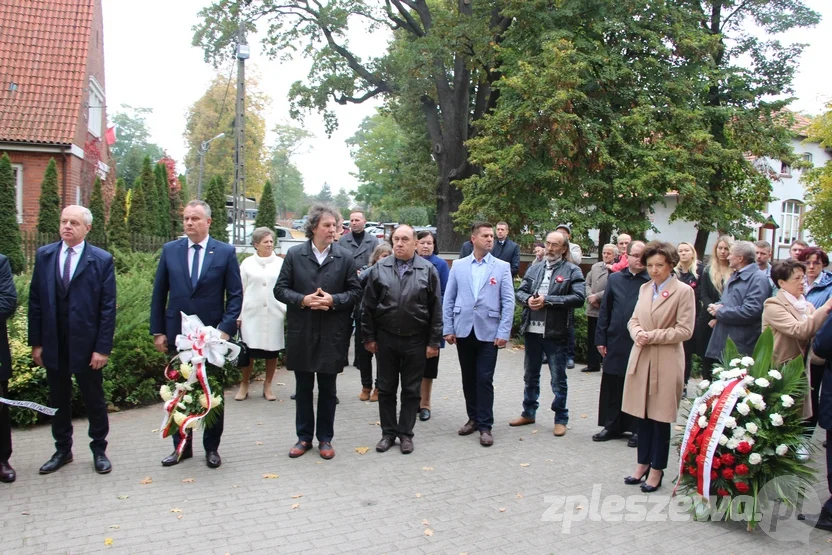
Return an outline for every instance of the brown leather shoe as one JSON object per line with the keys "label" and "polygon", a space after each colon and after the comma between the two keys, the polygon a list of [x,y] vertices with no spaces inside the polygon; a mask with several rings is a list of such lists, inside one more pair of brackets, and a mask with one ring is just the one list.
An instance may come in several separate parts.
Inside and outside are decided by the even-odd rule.
{"label": "brown leather shoe", "polygon": [[370,402],[377,402],[378,400],[379,391],[378,388],[374,388],[374,389],[369,399]]}
{"label": "brown leather shoe", "polygon": [[320,456],[324,459],[328,460],[333,458],[335,456],[335,452],[330,442],[319,442],[319,448]]}
{"label": "brown leather shoe", "polygon": [[299,440],[289,451],[289,458],[296,458],[302,456],[307,451],[312,448],[312,443],[307,441],[303,441]]}
{"label": "brown leather shoe", "polygon": [[520,417],[509,422],[509,425],[513,427],[521,426],[535,423],[535,419],[526,417],[521,415]]}
{"label": "brown leather shoe", "polygon": [[382,439],[377,443],[376,448],[376,452],[385,452],[391,448],[395,443],[395,439],[388,437],[382,437]]}
{"label": "brown leather shoe", "polygon": [[414,445],[412,440],[413,439],[407,436],[400,436],[400,449],[403,454],[408,454],[412,453],[414,449]]}
{"label": "brown leather shoe", "polygon": [[480,444],[487,447],[493,445],[494,441],[490,430],[484,430],[480,432]]}
{"label": "brown leather shoe", "polygon": [[364,387],[366,388],[362,388],[362,390],[358,397],[360,401],[368,401],[370,398],[371,393],[371,389]]}
{"label": "brown leather shoe", "polygon": [[458,430],[458,434],[463,436],[472,434],[476,429],[476,421],[469,419],[464,426]]}
{"label": "brown leather shoe", "polygon": [[560,437],[565,435],[567,431],[567,426],[563,424],[556,424],[555,423],[553,432],[554,436]]}

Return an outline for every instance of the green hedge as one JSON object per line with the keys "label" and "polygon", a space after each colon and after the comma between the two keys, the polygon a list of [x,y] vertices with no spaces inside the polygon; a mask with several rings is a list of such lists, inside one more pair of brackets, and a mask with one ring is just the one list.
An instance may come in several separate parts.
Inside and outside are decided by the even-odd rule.
{"label": "green hedge", "polygon": [[[125,253],[115,251],[114,255],[117,278],[117,318],[113,349],[108,365],[103,369],[105,397],[111,411],[116,407],[131,407],[159,401],[158,389],[165,382],[163,372],[168,357],[156,351],[149,331],[150,301],[159,254]],[[12,375],[9,385],[10,398],[28,400],[48,405],[48,388],[45,369],[35,366],[31,358],[31,349],[27,345],[27,311],[30,274],[14,277],[19,299],[18,313],[9,321],[9,336],[13,362]],[[11,408],[12,422],[21,425],[35,424],[40,415],[31,410]],[[219,377],[225,387],[239,382],[240,374],[238,369],[228,363]],[[77,417],[86,413],[76,385],[74,386],[73,415]]]}

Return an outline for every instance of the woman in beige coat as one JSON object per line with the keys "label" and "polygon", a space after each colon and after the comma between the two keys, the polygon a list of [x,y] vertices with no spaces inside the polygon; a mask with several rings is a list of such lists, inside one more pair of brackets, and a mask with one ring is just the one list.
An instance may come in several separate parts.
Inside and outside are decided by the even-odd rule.
{"label": "woman in beige coat", "polygon": [[[771,269],[771,278],[779,289],[775,297],[765,300],[762,318],[764,327],[771,328],[774,336],[773,363],[778,367],[799,356],[803,360],[811,340],[826,320],[832,307],[832,297],[817,310],[804,296],[805,272],[806,267],[803,263],[793,259],[777,262]],[[803,418],[810,418],[813,412],[811,403],[804,403]],[[809,376],[807,370],[807,381]]]}
{"label": "woman in beige coat", "polygon": [[692,337],[695,317],[695,294],[692,288],[678,281],[672,272],[679,259],[676,249],[671,243],[652,241],[644,247],[641,259],[652,280],[641,287],[637,304],[627,327],[635,343],[630,354],[624,388],[622,410],[638,419],[638,465],[635,473],[625,479],[625,484],[636,485],[646,478],[640,489],[646,493],[656,491],[661,485],[669,454],[672,423],[676,421],[684,383],[685,360],[683,342]]}

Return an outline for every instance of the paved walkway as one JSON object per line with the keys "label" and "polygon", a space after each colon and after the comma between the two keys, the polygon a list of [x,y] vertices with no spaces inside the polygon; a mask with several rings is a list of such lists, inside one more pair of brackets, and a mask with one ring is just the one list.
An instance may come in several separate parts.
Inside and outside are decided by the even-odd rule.
{"label": "paved walkway", "polygon": [[[13,464],[19,474],[16,484],[0,486],[0,513],[2,520],[1,554],[80,553],[334,553],[636,553],[830,553],[832,535],[812,530],[808,543],[776,541],[762,531],[747,533],[742,523],[669,522],[667,510],[658,505],[659,493],[647,497],[621,481],[635,466],[635,452],[622,441],[593,443],[600,375],[569,371],[570,430],[564,438],[553,437],[551,411],[541,408],[537,424],[516,429],[506,423],[521,412],[523,350],[501,351],[495,379],[495,445],[487,449],[478,445],[478,435],[460,437],[455,432],[466,420],[455,348],[444,348],[434,392],[433,418],[427,423],[417,422],[414,453],[405,457],[396,448],[381,455],[373,450],[380,436],[377,405],[358,401],[360,386],[357,369],[348,367],[338,381],[341,401],[336,414],[335,459],[323,462],[316,449],[295,460],[286,457],[294,440],[293,374],[279,370],[278,402],[265,402],[258,383],[247,402],[233,402],[233,392],[226,392],[228,404],[220,470],[207,469],[200,455],[173,468],[162,468],[158,461],[171,451],[170,440],[160,440],[157,431],[162,414],[160,405],[112,414],[109,453],[115,468],[108,476],[95,475],[86,442],[86,421],[76,421],[75,461],[55,474],[40,477],[36,470],[53,452],[49,427],[15,432]],[[641,504],[642,515],[628,509],[630,521],[603,521],[592,498],[594,488],[599,496],[632,496],[627,503]],[[585,496],[566,500],[574,519],[564,524],[562,506],[553,496]],[[541,406],[548,407],[552,395],[544,390]],[[667,479],[660,493],[668,496],[672,487]],[[820,482],[817,491],[826,498]]]}

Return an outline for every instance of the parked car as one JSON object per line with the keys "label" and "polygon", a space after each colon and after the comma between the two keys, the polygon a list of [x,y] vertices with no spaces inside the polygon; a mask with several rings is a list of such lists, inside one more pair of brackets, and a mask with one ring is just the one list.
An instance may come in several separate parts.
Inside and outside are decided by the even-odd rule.
{"label": "parked car", "polygon": [[292,225],[293,228],[297,230],[301,229],[305,226],[306,220],[307,219],[299,219],[297,220],[293,220]]}

